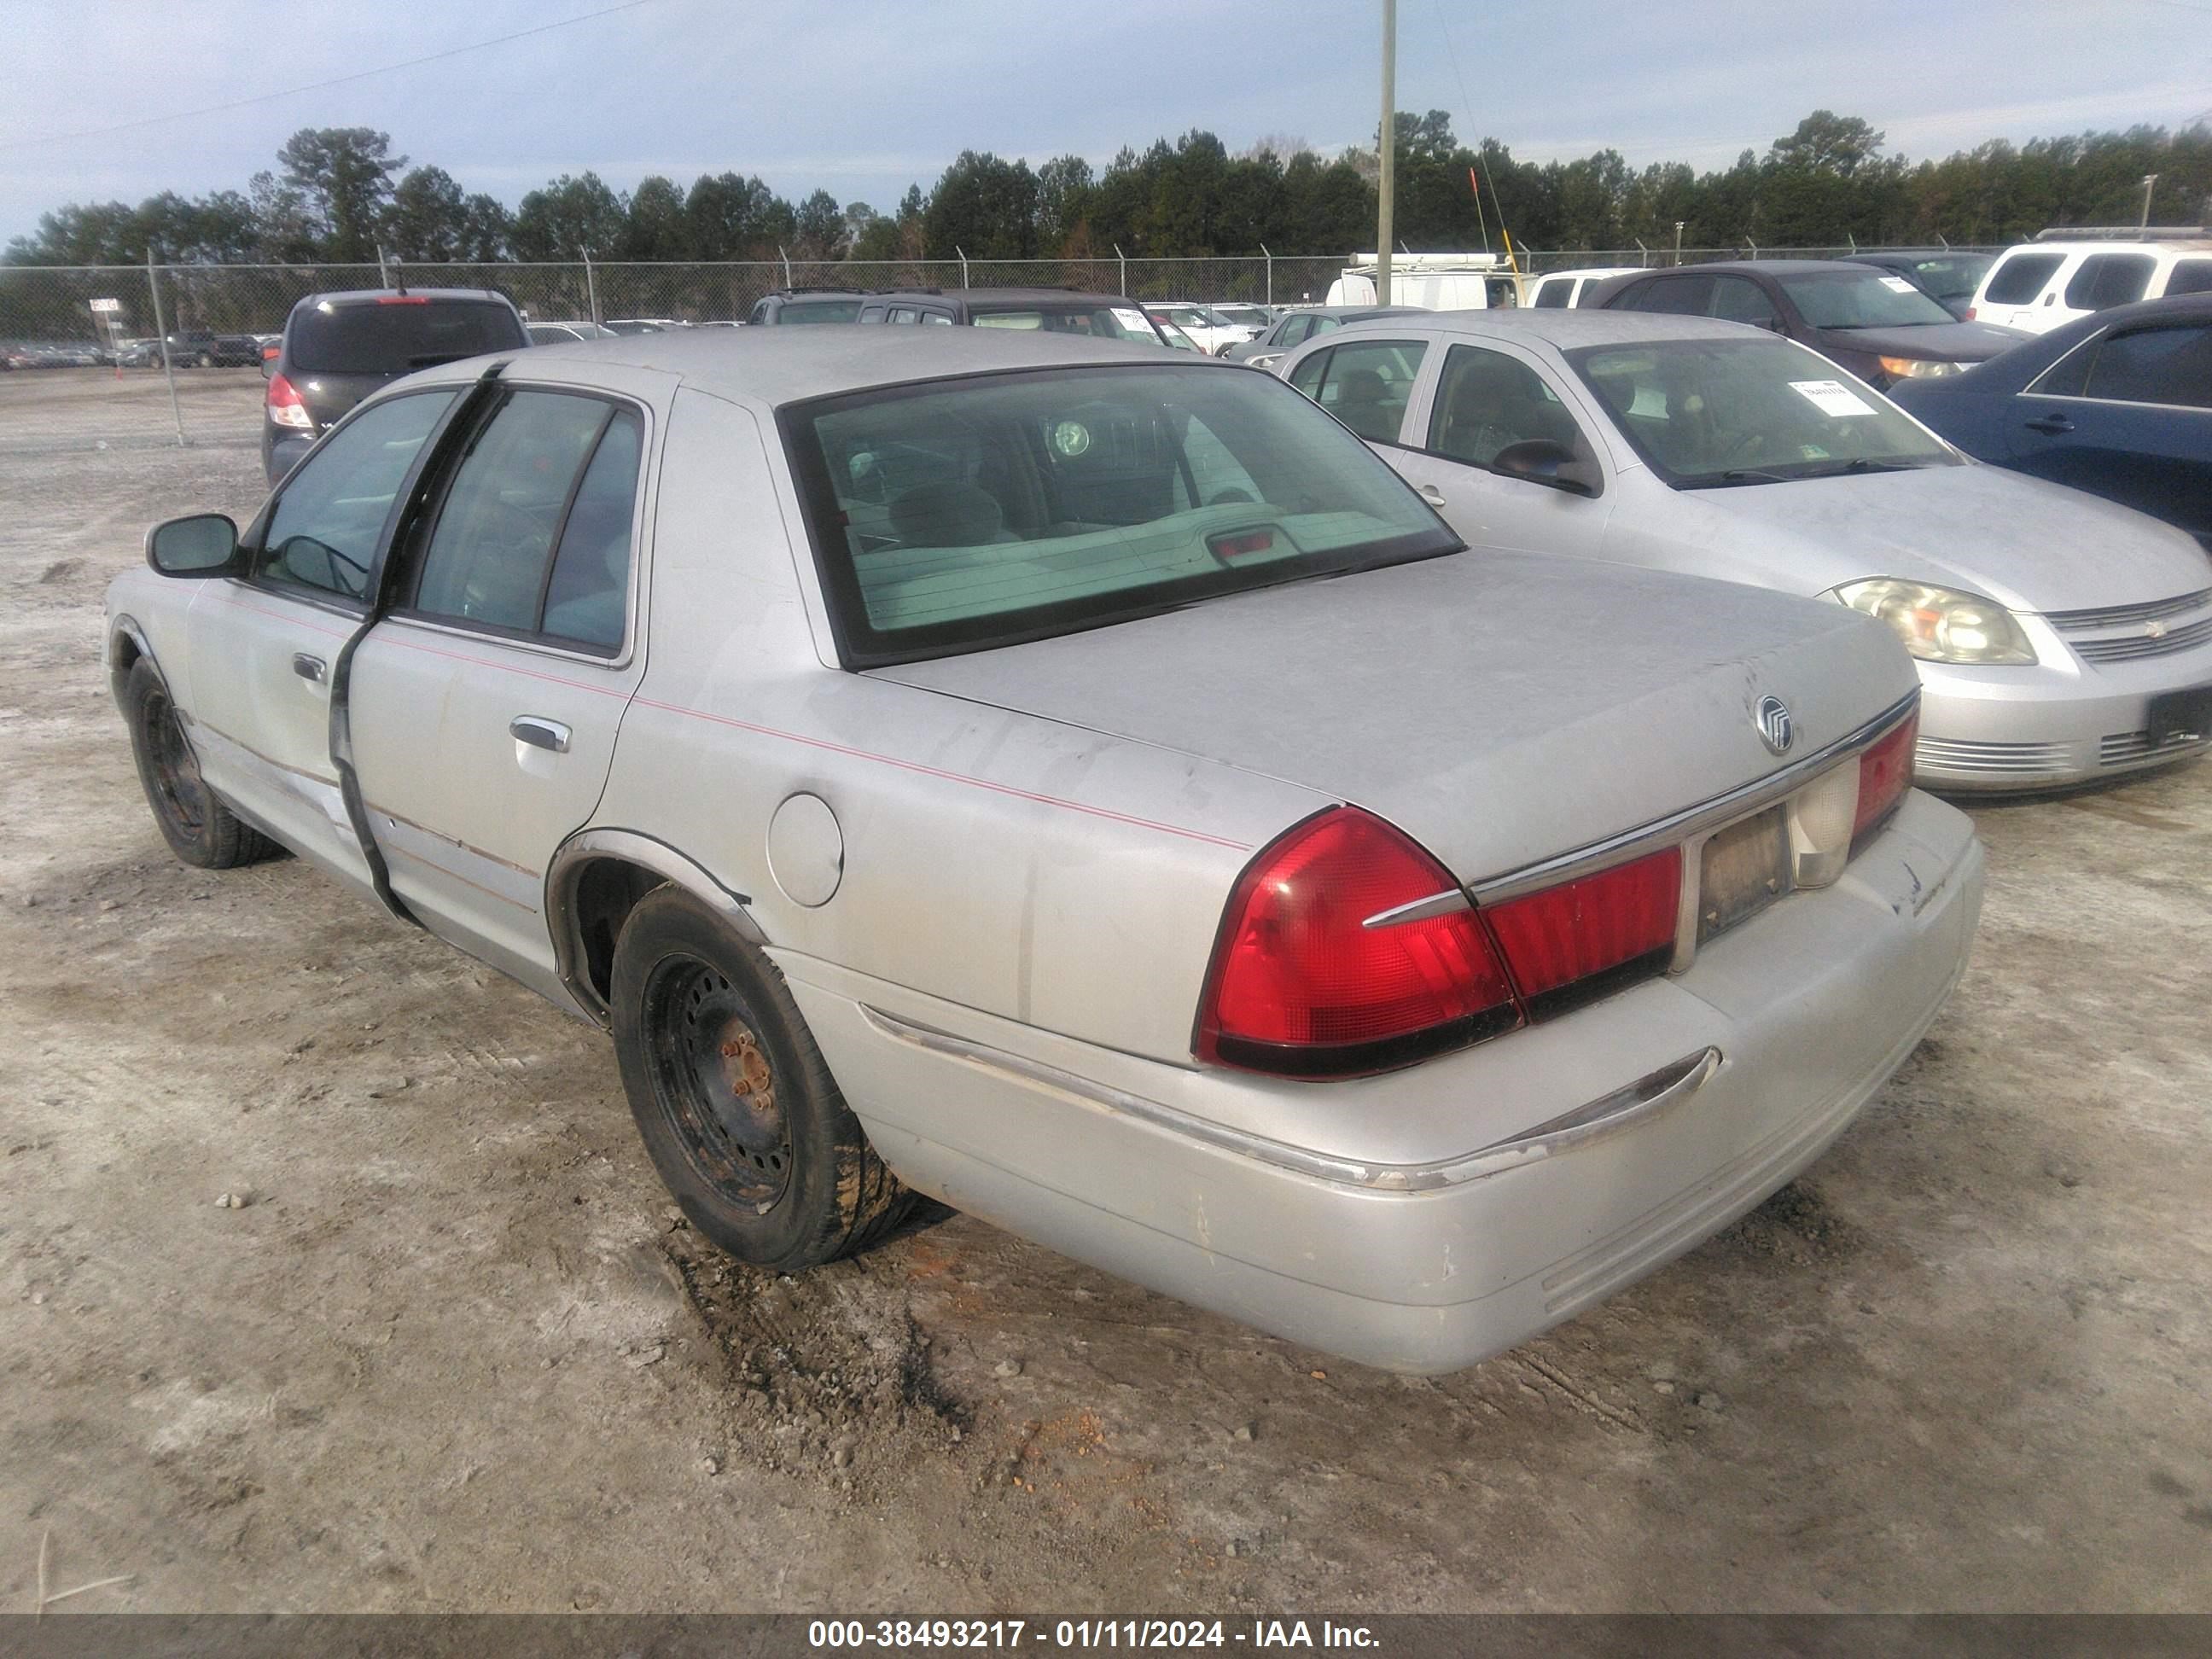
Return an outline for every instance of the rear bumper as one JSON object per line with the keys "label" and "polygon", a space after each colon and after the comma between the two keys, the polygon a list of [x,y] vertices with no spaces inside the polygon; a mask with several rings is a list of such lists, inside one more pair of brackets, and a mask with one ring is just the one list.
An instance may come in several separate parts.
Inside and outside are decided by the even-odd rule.
{"label": "rear bumper", "polygon": [[[909,1184],[1082,1261],[1291,1339],[1395,1370],[1440,1373],[1469,1365],[1559,1322],[1691,1248],[1790,1179],[1835,1138],[1917,1042],[1964,968],[1981,899],[1982,855],[1963,817],[1917,794],[1833,888],[1798,895],[1705,947],[1691,969],[1497,1042],[1361,1084],[1292,1085],[1133,1060],[850,976],[805,958],[777,957],[830,1066],[880,1153]],[[1696,1063],[1708,1048],[1718,1055],[1692,1087],[1534,1155],[1471,1156],[1648,1076]],[[1346,1109],[1329,1146],[1271,1140],[1264,1132],[1273,1099],[1286,1087]],[[1401,1138],[1382,1136],[1393,1110],[1460,1132],[1409,1161]]]}

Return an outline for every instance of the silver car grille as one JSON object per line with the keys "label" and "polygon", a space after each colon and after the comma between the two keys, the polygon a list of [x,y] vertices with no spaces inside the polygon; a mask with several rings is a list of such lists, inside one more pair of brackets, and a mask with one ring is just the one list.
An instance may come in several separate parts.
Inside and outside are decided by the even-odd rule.
{"label": "silver car grille", "polygon": [[[2212,641],[2212,614],[2197,616],[2192,613],[2212,611],[2212,588],[2163,599],[2125,605],[2045,613],[2045,617],[2084,660],[2094,663],[2121,662],[2172,654]],[[2174,617],[2190,618],[2176,624]]]}
{"label": "silver car grille", "polygon": [[2029,778],[2063,771],[2069,762],[2069,746],[2063,743],[2008,743],[1966,741],[1921,736],[1916,744],[1916,763],[1919,768],[1957,773],[1961,772]]}
{"label": "silver car grille", "polygon": [[2162,745],[2154,747],[2146,729],[2130,732],[2107,735],[2100,740],[2100,764],[2107,767],[2124,765],[2154,757],[2172,758],[2207,746],[2208,738],[2177,733]]}

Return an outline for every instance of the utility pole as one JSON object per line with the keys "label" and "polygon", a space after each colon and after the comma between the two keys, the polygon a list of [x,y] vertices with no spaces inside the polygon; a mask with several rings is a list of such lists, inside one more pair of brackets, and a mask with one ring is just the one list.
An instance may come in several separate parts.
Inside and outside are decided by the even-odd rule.
{"label": "utility pole", "polygon": [[1681,245],[1682,234],[1685,226],[1685,222],[1678,221],[1674,222],[1674,263],[1677,267],[1680,264]]}
{"label": "utility pole", "polygon": [[2144,192],[2142,215],[2139,222],[2139,228],[2147,228],[2149,218],[2154,185],[2160,176],[2157,173],[2144,176],[2142,181]]}
{"label": "utility pole", "polygon": [[1392,301],[1391,288],[1394,200],[1395,0],[1382,0],[1382,117],[1379,132],[1376,305],[1388,307]]}

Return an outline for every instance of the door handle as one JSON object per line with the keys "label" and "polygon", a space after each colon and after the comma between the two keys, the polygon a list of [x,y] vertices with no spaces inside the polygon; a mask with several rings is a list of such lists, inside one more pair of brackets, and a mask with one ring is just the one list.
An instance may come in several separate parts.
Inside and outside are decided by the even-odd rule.
{"label": "door handle", "polygon": [[2074,423],[2063,415],[2051,415],[2028,419],[2025,423],[2027,428],[2047,434],[2058,435],[2071,433],[2074,429]]}
{"label": "door handle", "polygon": [[556,753],[565,753],[568,750],[571,731],[566,725],[543,718],[526,715],[514,718],[508,727],[510,735],[519,742]]}
{"label": "door handle", "polygon": [[294,653],[292,659],[293,672],[301,678],[309,682],[320,683],[326,678],[326,665],[323,659],[304,653]]}
{"label": "door handle", "polygon": [[1440,508],[1445,505],[1445,499],[1441,489],[1432,484],[1425,483],[1418,486],[1417,493],[1423,501],[1432,507]]}

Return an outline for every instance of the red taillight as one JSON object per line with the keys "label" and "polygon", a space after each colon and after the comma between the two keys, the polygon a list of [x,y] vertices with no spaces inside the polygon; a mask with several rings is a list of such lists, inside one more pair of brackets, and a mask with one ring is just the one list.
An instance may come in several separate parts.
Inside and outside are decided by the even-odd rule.
{"label": "red taillight", "polygon": [[276,361],[281,355],[281,345],[263,345],[260,355],[264,362]]}
{"label": "red taillight", "polygon": [[381,305],[426,305],[430,303],[426,296],[414,295],[386,295],[379,297],[376,302]]}
{"label": "red taillight", "polygon": [[1861,755],[1858,799],[1853,829],[1853,850],[1871,830],[1880,826],[1897,807],[1911,783],[1917,725],[1917,710]]}
{"label": "red taillight", "polygon": [[1662,968],[1673,951],[1679,922],[1682,866],[1680,848],[1670,848],[1656,854],[1484,909],[1518,992],[1532,1015],[1559,1012],[1563,1000],[1584,1001],[1612,988],[1615,969]]}
{"label": "red taillight", "polygon": [[1423,919],[1368,925],[1370,920],[1425,898],[1457,893],[1458,883],[1439,863],[1399,831],[1358,808],[1338,807],[1305,821],[1263,849],[1242,876],[1227,907],[1200,1007],[1197,1050],[1200,1059],[1291,1076],[1345,1075],[1383,1069],[1511,1028],[1521,1021],[1506,977],[1480,919],[1470,907]]}
{"label": "red taillight", "polygon": [[313,421],[297,390],[283,374],[272,374],[266,386],[267,416],[274,424],[304,430],[313,430]]}
{"label": "red taillight", "polygon": [[1970,306],[1965,309],[1963,320],[1969,321],[1977,320],[1977,308]]}

